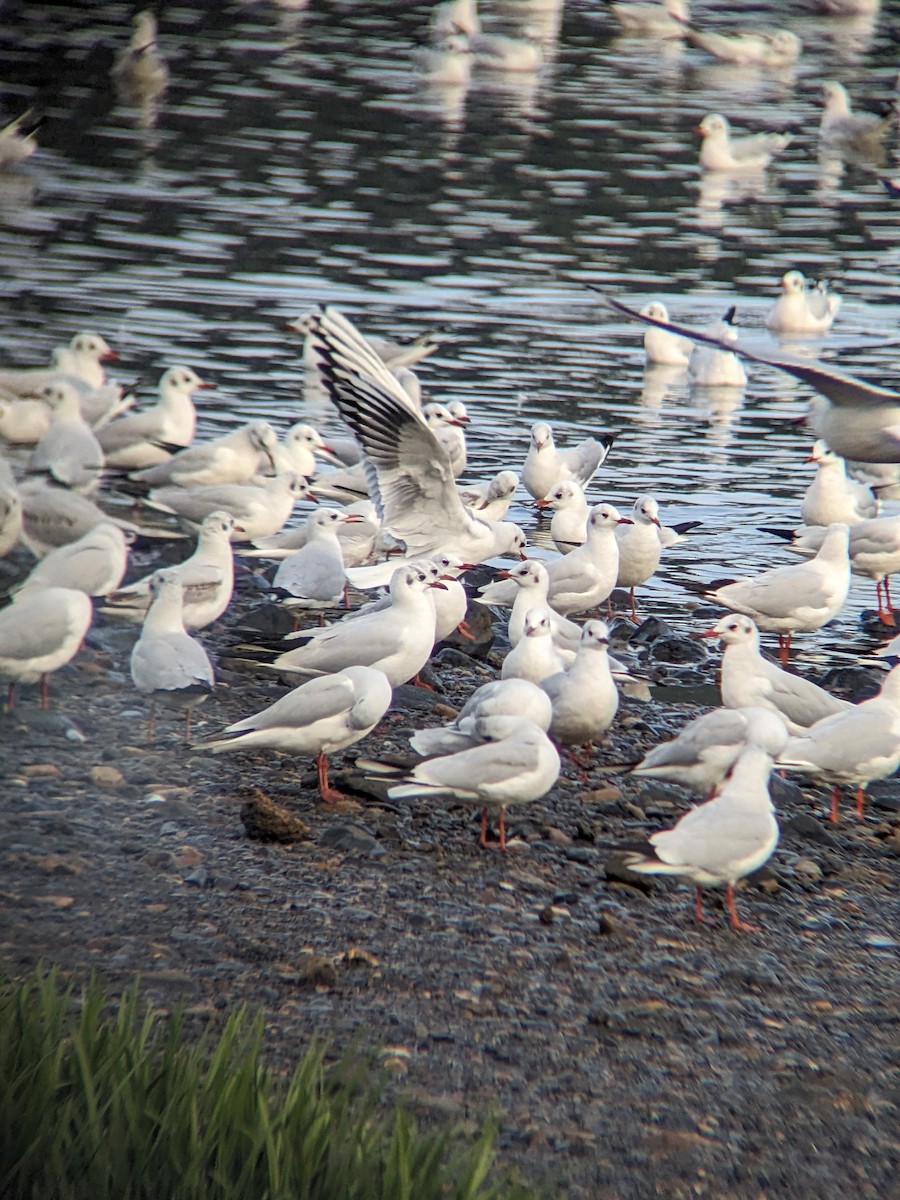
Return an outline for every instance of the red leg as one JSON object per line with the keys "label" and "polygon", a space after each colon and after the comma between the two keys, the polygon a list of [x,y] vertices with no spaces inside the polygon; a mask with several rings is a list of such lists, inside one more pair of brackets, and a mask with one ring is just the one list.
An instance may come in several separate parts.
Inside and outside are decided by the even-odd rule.
{"label": "red leg", "polygon": [[635,594],[635,588],[631,586],[630,591],[631,613],[631,618],[635,625],[639,623],[636,611]]}
{"label": "red leg", "polygon": [[460,635],[469,640],[475,640],[475,635],[472,631],[465,618],[457,627],[457,631]]}
{"label": "red leg", "polygon": [[883,580],[883,585],[885,604],[885,610],[881,617],[882,621],[886,624],[892,626],[896,624],[893,612],[893,606],[890,594],[889,576],[885,576]]}
{"label": "red leg", "polygon": [[49,696],[48,675],[45,673],[40,676],[40,705],[41,709],[45,710],[49,709]]}
{"label": "red leg", "polygon": [[864,788],[861,783],[856,790],[856,809],[857,817],[861,820],[864,816],[864,809],[865,799]]}
{"label": "red leg", "polygon": [[328,778],[328,761],[325,752],[321,751],[317,759],[318,784],[321,797],[325,802],[334,802],[346,799],[344,794],[330,786]]}
{"label": "red leg", "polygon": [[791,633],[778,634],[779,654],[779,661],[784,668],[788,665],[791,640]]}
{"label": "red leg", "polygon": [[507,847],[506,842],[505,817],[505,809],[502,805],[499,810],[498,826],[499,832],[499,846],[501,851],[506,851]]}
{"label": "red leg", "polygon": [[421,678],[418,672],[415,677],[410,681],[412,685],[434,692],[438,690],[429,684]]}
{"label": "red leg", "polygon": [[726,889],[726,894],[727,902],[731,918],[731,927],[738,931],[754,932],[758,931],[758,927],[740,920],[736,911],[733,885],[729,883]]}
{"label": "red leg", "polygon": [[839,820],[839,803],[840,789],[838,785],[833,785],[830,814],[830,820],[833,824]]}
{"label": "red leg", "polygon": [[348,584],[344,584],[343,595],[344,607],[348,610],[351,606]]}
{"label": "red leg", "polygon": [[697,886],[695,889],[695,916],[698,923],[705,924],[705,918],[703,908],[703,892],[701,887]]}
{"label": "red leg", "polygon": [[488,811],[486,807],[482,809],[481,818],[480,836],[479,843],[482,848],[488,849],[489,845],[487,839]]}

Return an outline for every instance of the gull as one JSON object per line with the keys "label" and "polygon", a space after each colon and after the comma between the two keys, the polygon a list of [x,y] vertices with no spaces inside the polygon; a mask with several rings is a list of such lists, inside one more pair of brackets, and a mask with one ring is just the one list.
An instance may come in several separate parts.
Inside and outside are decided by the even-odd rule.
{"label": "gull", "polygon": [[[698,385],[706,387],[727,387],[742,388],[746,386],[747,376],[742,364],[733,352],[704,344],[694,345],[689,361],[688,368],[689,377]],[[710,338],[716,339],[719,344],[737,342],[737,334],[731,323],[735,308],[731,307],[721,321],[713,322],[706,331]]]}
{"label": "gull", "polygon": [[184,579],[175,569],[157,571],[149,580],[150,603],[144,619],[140,636],[133,648],[130,660],[130,672],[135,688],[150,697],[149,736],[152,741],[156,700],[163,699],[185,708],[185,740],[189,739],[191,707],[207,698],[215,684],[213,667],[202,644],[186,632],[184,621]]}
{"label": "gull", "polygon": [[850,565],[848,555],[848,525],[836,522],[829,526],[816,557],[800,564],[778,567],[705,593],[706,597],[733,611],[752,617],[761,629],[777,633],[782,665],[787,663],[792,633],[816,631],[836,616],[846,601],[850,582]]}
{"label": "gull", "polygon": [[196,428],[196,412],[192,399],[193,391],[214,387],[212,383],[201,380],[190,367],[177,366],[166,369],[158,386],[159,398],[157,403],[141,411],[125,414],[107,423],[97,434],[108,465],[128,470],[141,469],[170,460],[173,447],[188,447],[193,440]]}
{"label": "gull", "polygon": [[390,787],[388,793],[391,799],[407,797],[448,797],[482,806],[480,845],[487,849],[487,826],[488,810],[499,810],[499,848],[506,850],[505,810],[509,805],[539,800],[552,788],[559,776],[560,764],[558,753],[544,731],[532,721],[518,716],[485,716],[474,721],[474,731],[483,743],[454,754],[426,760],[415,767],[407,781]]}
{"label": "gull", "polygon": [[725,885],[731,925],[735,930],[752,930],[756,928],[741,921],[735,908],[734,887],[737,881],[761,867],[771,856],[777,846],[779,831],[767,784],[773,761],[772,755],[762,746],[751,741],[733,763],[730,774],[715,798],[689,811],[672,829],[651,835],[652,857],[630,852],[625,855],[628,868],[641,874],[667,874],[688,880],[696,886],[696,918],[703,922],[702,891],[704,887]]}
{"label": "gull", "polygon": [[387,533],[405,544],[408,555],[426,557],[446,549],[468,562],[477,563],[521,547],[524,535],[511,523],[483,521],[467,510],[458,496],[449,457],[419,411],[360,333],[337,311],[330,308],[312,319],[312,341],[327,391],[365,450],[367,475],[373,499]]}
{"label": "gull", "polygon": [[586,439],[576,446],[560,450],[555,445],[552,428],[548,423],[541,421],[531,425],[530,442],[522,473],[522,483],[535,500],[543,499],[559,481],[571,479],[584,487],[604,462],[614,442],[614,435],[606,435],[599,439]]}
{"label": "gull", "polygon": [[20,539],[23,523],[22,503],[13,476],[4,459],[0,456],[0,558],[6,557]]}
{"label": "gull", "polygon": [[849,96],[844,86],[837,81],[828,81],[823,84],[823,99],[824,105],[819,128],[820,141],[827,149],[846,150],[855,150],[867,155],[880,155],[882,148],[881,144],[891,124],[893,112],[884,118],[870,114],[857,115],[852,112]]}
{"label": "gull", "polygon": [[[900,392],[870,384],[820,362],[752,351],[737,343],[727,344],[703,332],[670,323],[666,328],[696,341],[729,350],[744,359],[774,367],[808,384],[818,392],[811,415],[815,436],[825,441],[833,451],[846,459],[866,463],[900,463]],[[653,320],[617,300],[605,297],[608,306],[637,320],[653,324]]]}
{"label": "gull", "polygon": [[444,405],[437,403],[429,403],[423,407],[422,412],[427,424],[447,453],[454,478],[460,475],[466,470],[467,452],[464,427],[469,421],[468,414],[462,417],[456,416]]}
{"label": "gull", "polygon": [[262,461],[261,469],[269,468],[268,473],[282,474],[289,471],[308,479],[315,475],[318,469],[317,454],[334,459],[333,451],[314,427],[304,423],[296,423],[284,432],[282,441],[275,446],[272,464],[264,452],[261,456]]}
{"label": "gull", "polygon": [[[366,500],[347,506],[343,512],[355,514],[358,520],[351,523],[342,523],[336,528],[345,567],[355,566],[367,560],[373,551],[380,524],[370,501]],[[283,559],[304,546],[307,540],[307,529],[305,523],[268,537],[253,539],[255,549],[242,551],[245,557]]]}
{"label": "gull", "polygon": [[[228,607],[234,587],[234,568],[231,536],[235,529],[235,519],[227,512],[214,512],[203,521],[194,553],[182,563],[169,569],[176,574],[184,588],[184,623],[187,630],[200,630],[217,620]],[[135,622],[142,622],[151,600],[151,574],[109,595],[102,613]]]}
{"label": "gull", "polygon": [[863,520],[874,518],[878,510],[878,500],[869,486],[847,477],[845,459],[829,450],[824,440],[816,440],[807,461],[817,463],[816,474],[801,502],[801,518],[805,526],[826,526],[835,522],[844,522],[851,526]]}
{"label": "gull", "polygon": [[618,709],[619,695],[611,673],[608,655],[609,631],[604,621],[592,620],[585,623],[574,662],[570,668],[543,678],[539,684],[551,699],[553,712],[550,733],[555,740],[565,745],[581,744],[588,752],[592,743],[609,729]]}
{"label": "gull", "polygon": [[[879,618],[887,625],[895,624],[888,577],[900,569],[900,515],[891,517],[872,518],[856,522],[849,530],[848,547],[851,569],[854,573],[867,576],[876,582],[876,593]],[[822,527],[809,527],[797,531],[793,537],[792,548],[802,553],[819,552],[827,535]]]}
{"label": "gull", "polygon": [[629,589],[632,619],[637,622],[635,603],[635,588],[647,582],[658,568],[662,549],[661,534],[662,528],[658,515],[658,503],[651,494],[643,494],[636,499],[632,508],[631,522],[616,525],[615,534],[618,550],[618,572],[615,586]]}
{"label": "gull", "polygon": [[311,492],[317,498],[343,504],[349,504],[369,500],[369,479],[365,465],[361,462],[346,467],[327,471],[311,484]]}
{"label": "gull", "polygon": [[[391,372],[412,366],[434,353],[438,349],[442,339],[438,331],[428,331],[408,341],[400,342],[383,338],[371,337],[365,339],[369,347]],[[304,359],[310,367],[314,367],[318,365],[312,330],[321,315],[317,310],[302,315],[287,323],[286,328],[304,335]]]}
{"label": "gull", "polygon": [[44,117],[33,108],[30,108],[0,129],[0,170],[18,166],[36,152],[38,146],[34,134],[44,121]]}
{"label": "gull", "polygon": [[423,80],[430,84],[448,86],[465,86],[470,80],[474,57],[467,35],[457,33],[452,33],[442,38],[433,45],[416,48],[413,52],[413,58]]}
{"label": "gull", "polygon": [[657,3],[645,2],[641,0],[620,0],[610,5],[610,10],[621,26],[624,33],[633,36],[646,36],[672,40],[684,37],[683,21],[688,20],[689,10],[687,0],[661,0]]}
{"label": "gull", "polygon": [[73,386],[63,381],[47,384],[43,394],[52,408],[51,422],[47,432],[36,445],[29,458],[27,466],[27,473],[46,475],[59,484],[80,493],[90,493],[98,488],[104,465],[104,455],[96,436],[82,417],[78,393]]}
{"label": "gull", "polygon": [[729,615],[721,619],[716,625],[700,634],[700,638],[719,638],[724,648],[720,673],[720,691],[723,705],[728,709],[763,708],[776,713],[791,734],[801,734],[823,718],[847,711],[853,706],[797,674],[783,670],[760,654],[759,630],[753,620],[744,615]]}
{"label": "gull", "polygon": [[721,61],[743,66],[751,65],[769,68],[781,68],[795,63],[802,53],[802,41],[792,32],[782,28],[747,28],[730,30],[727,34],[698,28],[689,21],[675,17],[682,26],[684,39],[690,44],[704,50]]}
{"label": "gull", "polygon": [[536,501],[536,506],[540,511],[551,507],[554,513],[550,525],[550,534],[559,552],[565,555],[586,541],[586,528],[590,510],[582,488],[573,480],[565,480],[556,484],[545,497]]}
{"label": "gull", "polygon": [[484,484],[471,484],[459,489],[460,498],[466,506],[474,510],[476,516],[486,520],[504,521],[519,483],[519,476],[512,470],[502,470]]}
{"label": "gull", "polygon": [[79,590],[90,596],[105,596],[119,587],[126,571],[131,535],[109,520],[104,520],[95,525],[78,539],[51,550],[15,589],[16,594],[37,588],[58,587]]}
{"label": "gull", "polygon": [[545,608],[549,611],[552,635],[555,647],[568,665],[576,650],[581,636],[581,627],[574,622],[554,611],[549,603],[550,576],[544,563],[536,559],[526,559],[511,570],[499,572],[499,581],[481,587],[477,602],[507,606],[509,601],[506,579],[512,582],[514,592],[508,624],[508,636],[511,647],[515,647],[524,636],[526,614],[532,607]]}
{"label": "gull", "polygon": [[42,557],[56,547],[75,541],[100,522],[111,520],[129,533],[139,533],[137,525],[111,517],[89,498],[48,482],[42,478],[24,480],[19,487],[19,496],[22,508],[22,529],[19,540],[37,557]]}
{"label": "gull", "polygon": [[451,723],[446,726],[417,731],[409,740],[414,750],[422,756],[448,755],[483,743],[476,733],[476,722],[483,718],[497,716],[518,717],[529,720],[545,732],[549,730],[553,712],[550,698],[542,688],[525,679],[513,678],[492,681],[477,688]]}
{"label": "gull", "polygon": [[781,753],[788,743],[788,732],[784,722],[775,712],[766,707],[748,705],[741,707],[715,709],[696,718],[683,727],[675,738],[652,749],[631,772],[634,776],[667,780],[685,787],[695,794],[711,799],[740,755],[751,741],[761,746],[774,758]]}
{"label": "gull", "polygon": [[444,583],[431,578],[413,564],[395,569],[390,586],[391,604],[388,608],[369,613],[354,620],[341,622],[308,641],[306,645],[283,653],[272,663],[273,669],[308,674],[338,671],[350,666],[362,665],[376,667],[384,672],[393,687],[409,681],[420,672],[429,658],[434,643],[435,610],[426,594],[428,588],[443,589]]}
{"label": "gull", "polygon": [[[651,364],[669,366],[687,366],[690,358],[691,344],[689,340],[660,328],[652,326],[645,330],[643,341],[646,363]],[[663,303],[652,300],[641,309],[641,315],[667,324],[669,320],[667,308]]]}
{"label": "gull", "polygon": [[474,34],[469,37],[469,45],[474,55],[474,68],[516,73],[537,73],[545,62],[540,32],[536,27],[526,26],[522,31],[523,37],[513,37],[501,35]]}
{"label": "gull", "polygon": [[700,163],[703,170],[735,172],[760,171],[769,165],[773,157],[782,151],[791,141],[790,134],[762,133],[745,136],[731,136],[729,121],[719,113],[712,113],[704,117],[697,128],[703,139],[700,154]]}
{"label": "gull", "polygon": [[766,315],[766,325],[772,332],[790,334],[815,334],[825,332],[830,329],[841,305],[841,298],[826,291],[822,284],[810,289],[804,276],[799,270],[791,270],[784,274],[781,281],[782,294]]}
{"label": "gull", "polygon": [[535,684],[541,684],[544,679],[564,671],[566,663],[554,646],[552,632],[550,612],[545,607],[533,607],[526,613],[522,638],[506,655],[501,668],[501,679],[523,678]]}
{"label": "gull", "polygon": [[0,612],[0,680],[8,681],[7,709],[12,710],[15,705],[15,684],[41,682],[40,704],[43,709],[48,707],[47,677],[72,659],[80,647],[93,618],[93,608],[89,597],[82,591],[68,588],[46,587],[24,593]]}
{"label": "gull", "polygon": [[228,483],[192,488],[175,486],[153,489],[146,503],[161,511],[176,514],[185,528],[196,531],[211,512],[220,511],[230,512],[236,521],[236,529],[242,540],[266,537],[278,533],[289,519],[298,499],[309,498],[306,479],[291,472],[267,478],[264,485]]}
{"label": "gull", "polygon": [[48,432],[52,416],[52,411],[49,405],[42,400],[28,397],[14,398],[0,397],[0,438],[11,445],[34,445]]}
{"label": "gull", "polygon": [[477,0],[446,0],[435,7],[432,13],[429,27],[432,40],[437,41],[449,35],[458,34],[473,35],[481,32],[481,24],[477,10]]}
{"label": "gull", "polygon": [[106,383],[102,361],[117,359],[118,355],[99,334],[83,331],[73,336],[67,346],[55,348],[52,354],[52,365],[44,368],[10,369],[0,370],[0,389],[20,395],[33,395],[49,384],[55,382],[58,374],[73,375],[92,388],[100,388]]}
{"label": "gull", "polygon": [[331,607],[342,597],[346,597],[347,580],[342,551],[337,532],[341,524],[359,522],[356,514],[342,512],[332,508],[322,508],[310,515],[306,522],[306,544],[281,562],[271,583],[274,590],[286,593],[295,600],[301,600],[304,607]]}
{"label": "gull", "polygon": [[117,89],[126,101],[138,105],[146,105],[158,100],[167,87],[169,80],[169,70],[157,47],[157,22],[152,10],[143,10],[133,17],[133,31],[127,47],[118,54],[112,68],[112,77]]}
{"label": "gull", "polygon": [[876,13],[879,9],[881,0],[817,0],[816,6],[827,14],[839,16],[869,15]]}
{"label": "gull", "polygon": [[260,454],[265,455],[273,468],[278,436],[267,421],[254,421],[214,440],[182,450],[166,461],[142,470],[129,473],[129,478],[151,487],[162,487],[170,485],[186,488],[249,482],[256,473]]}
{"label": "gull", "polygon": [[222,736],[198,746],[218,753],[239,750],[267,749],[298,756],[316,755],[319,791],[323,801],[332,802],[346,798],[330,785],[328,777],[328,755],[358,742],[372,731],[387,711],[392,699],[391,683],[380,669],[364,666],[349,666],[343,670],[308,680],[260,712],[226,726]]}
{"label": "gull", "polygon": [[848,711],[825,718],[814,725],[801,736],[790,739],[786,748],[777,760],[779,766],[812,774],[833,784],[830,820],[837,821],[840,784],[856,785],[856,805],[858,818],[862,819],[864,811],[864,792],[869,783],[892,775],[900,765],[900,667],[894,667],[885,677],[880,691],[875,697],[850,707]]}

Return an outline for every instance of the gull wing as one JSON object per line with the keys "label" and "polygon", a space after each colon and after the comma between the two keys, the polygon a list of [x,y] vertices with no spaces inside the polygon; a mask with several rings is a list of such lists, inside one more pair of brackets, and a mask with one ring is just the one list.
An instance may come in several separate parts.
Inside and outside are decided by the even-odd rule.
{"label": "gull wing", "polygon": [[808,384],[836,406],[863,407],[900,404],[900,393],[891,389],[879,387],[818,361],[811,362],[775,353],[763,354],[746,349],[737,342],[725,342],[698,330],[644,316],[636,309],[601,293],[605,305],[635,320],[676,333],[693,341],[730,351],[742,358],[776,368]]}

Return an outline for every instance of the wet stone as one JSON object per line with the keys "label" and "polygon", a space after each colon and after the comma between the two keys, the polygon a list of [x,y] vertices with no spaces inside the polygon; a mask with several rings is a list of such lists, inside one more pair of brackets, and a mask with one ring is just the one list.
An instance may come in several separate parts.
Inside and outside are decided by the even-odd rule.
{"label": "wet stone", "polygon": [[385,853],[384,848],[370,832],[358,824],[348,822],[331,826],[323,832],[319,839],[319,846],[344,851],[356,857],[382,857]]}

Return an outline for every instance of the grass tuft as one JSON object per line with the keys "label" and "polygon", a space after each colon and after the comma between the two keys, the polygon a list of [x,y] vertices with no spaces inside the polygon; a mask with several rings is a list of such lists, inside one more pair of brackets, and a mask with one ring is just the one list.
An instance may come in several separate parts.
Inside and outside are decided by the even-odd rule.
{"label": "grass tuft", "polygon": [[298,1200],[534,1200],[534,1191],[511,1179],[488,1183],[496,1129],[489,1121],[474,1142],[453,1128],[422,1131],[404,1109],[385,1105],[380,1077],[361,1059],[326,1065],[324,1047],[312,1046],[288,1079],[261,1064],[262,1021],[242,1010],[230,1017],[220,1035],[188,1041],[180,1014],[164,1017],[142,1011],[136,986],[114,1008],[95,979],[82,989],[62,988],[56,970],[0,985],[0,1194],[7,1200]]}

